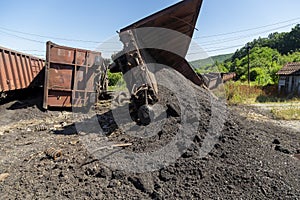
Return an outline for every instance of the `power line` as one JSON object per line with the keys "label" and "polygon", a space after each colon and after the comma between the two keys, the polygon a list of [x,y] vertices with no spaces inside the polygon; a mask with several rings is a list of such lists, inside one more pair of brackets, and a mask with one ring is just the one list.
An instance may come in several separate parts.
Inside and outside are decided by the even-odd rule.
{"label": "power line", "polygon": [[[287,27],[296,23],[299,23],[297,22],[290,24],[284,26],[278,27],[275,29],[270,29],[266,31],[260,32],[253,34],[240,36],[238,37],[234,37],[230,39],[224,40],[214,40],[213,43],[208,43],[203,45],[199,45],[200,47],[204,46],[208,46],[216,44],[230,42],[236,40],[238,40],[242,38],[253,37],[253,36],[268,32],[276,30]],[[213,52],[225,50],[238,47],[244,46],[246,44],[239,44],[241,45],[237,45],[225,47],[203,51],[195,52],[187,54],[188,55],[197,54],[205,52]]]}
{"label": "power line", "polygon": [[[218,40],[214,40],[209,42],[205,42],[200,45],[201,46],[210,46],[216,44],[229,42],[237,40],[244,38],[251,37],[264,33],[276,30],[290,26],[300,22],[295,22],[290,24],[279,27],[278,27],[260,32],[254,33],[255,34],[241,35],[236,37],[226,38]],[[0,30],[0,33],[3,33],[7,35],[26,40],[33,42],[41,43],[45,43],[44,41],[36,40],[24,37],[10,33]],[[107,52],[115,52],[119,51],[119,50],[107,48],[89,47],[80,47],[78,48],[97,49],[98,51]],[[233,46],[225,47],[214,49],[212,49],[205,52],[212,52],[224,50],[236,47],[244,46],[242,45],[235,45]],[[55,39],[59,39],[67,41],[72,41],[91,42],[95,42],[97,41],[92,41],[79,40],[67,39],[59,38],[53,37],[49,38]],[[22,32],[18,31],[13,31],[19,33],[26,34],[34,36],[46,37],[50,36],[44,36],[36,34]],[[44,52],[46,51],[36,50],[20,50],[23,51],[40,52]],[[247,29],[248,30],[246,31],[251,30],[262,28],[260,27],[255,27],[257,28]],[[284,21],[286,22],[291,21],[293,21],[300,18],[295,18],[295,19]],[[239,31],[235,31],[235,33],[239,32],[243,32],[247,30],[241,30]],[[195,53],[189,53],[188,55],[200,53],[201,52],[197,52]],[[277,22],[279,23],[271,24],[274,25],[279,24],[285,22]],[[271,25],[266,25],[262,27],[266,27],[271,26]],[[234,33],[232,32],[230,33],[226,33],[226,34],[230,35],[228,34]],[[14,30],[8,29],[6,29],[12,31]],[[217,35],[221,35],[223,34],[219,34]],[[0,29],[2,28],[3,29],[1,26]],[[97,43],[101,43],[99,42],[97,42]]]}
{"label": "power line", "polygon": [[[119,43],[117,42],[99,41],[85,40],[77,39],[73,39],[57,37],[50,36],[31,33],[21,31],[10,29],[4,27],[0,27],[0,29],[11,32],[16,33],[27,35],[34,36],[42,38],[52,39],[65,41],[74,42],[94,43],[98,44],[101,43]],[[292,19],[284,21],[271,24],[253,28],[241,30],[225,33],[218,34],[199,37],[192,38],[194,39],[198,39],[214,37],[222,36],[227,35],[244,32],[254,30],[272,26],[288,22],[292,21],[299,20],[300,18],[296,18]],[[16,37],[30,41],[41,43],[45,43],[44,42],[37,40],[32,39],[16,35],[2,31],[0,31],[6,34],[10,34]]]}
{"label": "power line", "polygon": [[252,37],[265,33],[266,33],[277,30],[293,25],[298,23],[300,22],[297,22],[283,26],[271,29],[264,31],[253,33],[251,34],[238,36],[224,39],[217,40],[213,40],[208,42],[205,42],[201,43],[201,46],[208,46],[216,44],[229,42],[245,38]]}
{"label": "power line", "polygon": [[37,34],[33,33],[24,32],[16,30],[6,28],[2,27],[0,27],[0,29],[5,30],[7,31],[21,34],[34,36],[42,38],[52,39],[66,41],[72,42],[76,42],[93,43],[97,43],[95,44],[104,43],[117,43],[117,42],[99,41],[84,40],[76,39],[70,39],[57,37],[42,35]]}
{"label": "power line", "polygon": [[[0,33],[4,33],[4,34],[18,38],[29,41],[33,42],[42,43],[44,44],[46,42],[35,40],[28,38],[20,36],[10,33],[8,33],[4,31],[0,30]],[[47,51],[43,50],[29,49],[22,49],[17,51],[26,52],[41,52],[45,53]],[[46,55],[31,53],[31,55],[38,56],[44,56]],[[117,51],[111,50],[105,50],[105,52],[115,52]],[[33,35],[35,35],[34,33]]]}
{"label": "power line", "polygon": [[13,36],[17,38],[23,39],[29,41],[39,43],[43,43],[43,44],[46,42],[41,41],[28,38],[27,38],[20,36],[10,33],[8,33],[4,31],[0,30],[0,32],[5,34],[8,35]]}
{"label": "power line", "polygon": [[[253,37],[253,36],[268,32],[276,30],[287,27],[300,22],[294,22],[294,23],[279,27],[278,27],[275,29],[270,29],[266,31],[260,32],[253,34],[240,36],[225,40],[214,40],[213,43],[201,45],[199,45],[200,47],[203,46],[210,46],[210,45],[222,43],[229,42],[236,40],[238,40],[242,38]],[[244,46],[246,44],[239,44],[241,45],[237,45],[225,47],[214,49],[209,50],[205,51],[204,50],[202,51],[197,52],[189,53],[186,55],[200,54],[198,53],[209,52],[213,52],[225,50],[233,48],[240,47]]]}
{"label": "power line", "polygon": [[248,31],[255,30],[268,27],[276,25],[285,23],[293,21],[298,20],[300,19],[300,17],[298,18],[296,18],[288,20],[275,23],[262,26],[246,29],[231,32],[216,34],[212,35],[200,36],[192,38],[195,39],[215,37],[221,36],[234,34]]}
{"label": "power line", "polygon": [[208,52],[213,52],[225,50],[229,49],[243,46],[244,44],[240,45],[237,45],[223,48],[216,49],[205,51]]}
{"label": "power line", "polygon": [[242,44],[238,45],[231,46],[220,48],[208,50],[206,50],[195,52],[188,53],[187,55],[193,55],[202,53],[211,52],[220,51],[229,49],[243,46],[245,44]]}
{"label": "power line", "polygon": [[[25,37],[17,35],[10,33],[0,30],[0,33],[10,36],[14,37],[28,41],[38,43],[45,44],[46,42],[47,41],[43,41],[32,39]],[[78,48],[91,49],[95,49],[98,47],[86,47],[78,46]],[[37,51],[41,51],[39,50],[34,50]],[[28,51],[30,51],[29,49]]]}

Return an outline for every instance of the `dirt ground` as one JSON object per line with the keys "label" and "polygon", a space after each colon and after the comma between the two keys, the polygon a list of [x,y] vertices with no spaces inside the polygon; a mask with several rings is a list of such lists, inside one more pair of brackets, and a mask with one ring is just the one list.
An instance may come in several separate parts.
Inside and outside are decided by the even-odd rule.
{"label": "dirt ground", "polygon": [[[196,110],[199,114],[199,126],[189,148],[173,162],[154,171],[146,171],[141,173],[124,171],[110,167],[102,160],[92,154],[86,146],[74,124],[74,117],[76,121],[89,120],[96,117],[109,136],[100,136],[117,143],[132,143],[130,147],[118,148],[126,152],[149,152],[153,149],[163,147],[173,136],[174,130],[179,127],[180,119],[175,115],[169,115],[162,131],[145,139],[135,137],[122,133],[111,120],[110,103],[104,101],[98,106],[97,115],[74,115],[67,111],[50,111],[44,112],[39,109],[40,98],[9,102],[0,106],[0,199],[167,199],[300,199],[300,160],[296,157],[300,152],[300,130],[293,125],[286,126],[287,122],[273,120],[270,115],[250,107],[230,107],[221,132],[211,151],[203,157],[199,156],[199,151],[202,147],[205,133],[209,127],[209,117],[212,112],[207,92],[197,91],[199,106]],[[62,155],[55,159],[46,155],[45,150],[52,148],[61,151]],[[174,101],[167,97],[164,101]],[[134,163],[138,166],[143,163]],[[296,124],[300,122],[291,122]]]}

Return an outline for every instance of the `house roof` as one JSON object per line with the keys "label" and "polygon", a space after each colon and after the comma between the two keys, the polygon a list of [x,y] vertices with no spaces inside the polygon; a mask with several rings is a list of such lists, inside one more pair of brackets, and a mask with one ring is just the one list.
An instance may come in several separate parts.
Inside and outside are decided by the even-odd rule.
{"label": "house roof", "polygon": [[285,65],[282,69],[277,72],[278,75],[300,75],[300,62],[292,62],[294,63],[289,63]]}

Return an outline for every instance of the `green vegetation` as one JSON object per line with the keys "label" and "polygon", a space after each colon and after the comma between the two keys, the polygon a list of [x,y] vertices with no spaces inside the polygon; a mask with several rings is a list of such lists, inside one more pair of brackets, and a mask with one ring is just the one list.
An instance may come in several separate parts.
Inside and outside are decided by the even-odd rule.
{"label": "green vegetation", "polygon": [[291,106],[292,107],[281,109],[272,109],[271,112],[276,119],[291,120],[300,120],[300,109],[299,107],[295,107]]}
{"label": "green vegetation", "polygon": [[277,50],[280,54],[285,55],[287,55],[300,50],[300,37],[299,39],[300,33],[300,24],[298,24],[289,32],[277,33],[279,32],[272,33],[266,38],[261,38],[255,39],[251,42],[250,42],[244,47],[240,49],[235,52],[231,59],[232,61],[236,59],[236,58],[241,59],[241,58],[246,56],[247,54],[247,46],[250,46],[251,48],[258,47],[269,47],[269,48]]}
{"label": "green vegetation", "polygon": [[[300,62],[300,52],[296,52],[285,55],[280,54],[276,49],[272,49],[268,47],[254,47],[249,51],[250,73],[250,81],[254,82],[260,85],[264,85],[273,84],[278,82],[278,77],[276,74],[286,63],[291,62]],[[242,81],[246,81],[248,76],[247,71],[248,63],[248,59],[247,54],[246,56],[229,61],[227,61],[219,65],[218,68],[226,68],[230,71],[233,71],[237,73],[237,77]]]}
{"label": "green vegetation", "polygon": [[300,99],[292,96],[284,97],[282,96],[278,96],[277,91],[277,85],[270,85],[264,86],[256,84],[252,84],[250,87],[247,83],[239,81],[235,82],[231,81],[225,84],[225,86],[226,98],[229,105],[244,104],[262,103],[271,102],[299,102]]}
{"label": "green vegetation", "polygon": [[[116,90],[119,86],[117,85],[123,84],[124,80],[123,82],[123,79],[121,71],[120,73],[111,73],[109,69],[107,73],[108,77],[108,86],[109,86],[108,90],[113,91],[111,90]],[[105,65],[108,66],[109,66],[109,65],[112,61],[112,60],[108,58],[104,58]]]}
{"label": "green vegetation", "polygon": [[289,62],[300,62],[300,24],[297,24],[290,32],[278,33],[272,33],[266,38],[261,38],[255,39],[251,42],[247,43],[244,47],[238,50],[233,54],[229,54],[213,57],[211,59],[207,59],[191,62],[193,66],[197,67],[196,71],[200,73],[205,73],[210,71],[229,72],[236,72],[237,76],[237,79],[243,82],[247,81],[248,75],[248,47],[250,47],[249,53],[250,75],[251,84],[263,86],[278,83],[278,77],[276,74],[283,66]]}
{"label": "green vegetation", "polygon": [[[255,47],[250,50],[249,61],[251,66],[250,71],[250,81],[257,83],[259,85],[264,85],[273,84],[278,81],[276,74],[282,66],[277,62],[273,59],[275,58],[279,59],[281,56],[277,50],[272,49],[268,47]],[[236,58],[231,65],[227,64],[230,68],[230,71],[236,71],[238,78],[242,81],[246,81],[248,74],[247,67],[248,69],[248,60],[247,56],[240,59]]]}
{"label": "green vegetation", "polygon": [[226,98],[229,105],[255,103],[257,98],[264,95],[264,93],[261,87],[252,85],[253,86],[249,86],[248,84],[243,83],[239,81],[238,82],[234,82],[230,81],[225,84]]}
{"label": "green vegetation", "polygon": [[[272,102],[285,101],[286,98],[284,99],[277,96],[277,89],[278,77],[276,74],[283,66],[289,62],[300,62],[300,25],[296,25],[290,32],[282,33],[272,33],[266,38],[261,38],[255,39],[251,42],[247,43],[244,47],[238,50],[233,54],[228,54],[216,56],[209,58],[190,62],[197,72],[202,73],[215,71],[224,72],[236,72],[238,81],[235,83],[229,83],[225,86],[229,103],[234,104],[238,103],[265,102]],[[113,74],[109,72],[108,75],[110,88],[114,87],[121,79],[122,75],[121,73]],[[250,46],[249,52],[250,74],[251,86],[247,86],[248,70],[248,47]]]}
{"label": "green vegetation", "polygon": [[124,90],[126,87],[126,85],[121,72],[119,73],[112,73],[109,71],[108,70],[108,75],[109,85],[108,90],[113,91]]}
{"label": "green vegetation", "polygon": [[250,80],[256,84],[264,86],[269,84],[273,84],[278,82],[278,77],[276,74],[280,68],[284,65],[289,62],[300,62],[300,26],[298,23],[291,31],[287,33],[274,33],[270,34],[267,38],[260,38],[256,39],[251,42],[247,43],[244,47],[238,50],[233,54],[231,58],[223,62],[218,64],[217,67],[220,71],[228,71],[237,73],[237,78],[243,82],[247,80],[248,75],[247,67],[248,69],[248,47],[250,47],[249,55],[250,69]]}
{"label": "green vegetation", "polygon": [[111,73],[109,70],[108,72],[108,78],[109,82],[108,85],[110,86],[114,86],[122,79],[122,75],[121,71],[120,73]]}
{"label": "green vegetation", "polygon": [[213,67],[219,64],[217,63],[221,63],[225,61],[226,60],[230,59],[232,57],[233,53],[229,54],[226,54],[214,56],[207,58],[194,61],[191,61],[190,63],[195,69],[198,73],[204,73],[214,71],[216,71],[217,70],[212,68],[215,68]]}

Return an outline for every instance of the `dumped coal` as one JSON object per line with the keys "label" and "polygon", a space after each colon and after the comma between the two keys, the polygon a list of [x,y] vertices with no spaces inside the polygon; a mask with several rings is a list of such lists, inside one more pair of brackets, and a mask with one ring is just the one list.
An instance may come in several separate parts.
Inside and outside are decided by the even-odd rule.
{"label": "dumped coal", "polygon": [[[112,168],[89,151],[80,133],[76,132],[73,115],[68,112],[54,111],[43,112],[34,106],[30,106],[24,109],[8,110],[12,103],[5,104],[0,106],[1,113],[0,122],[1,126],[0,143],[0,174],[10,174],[0,182],[0,199],[232,199],[300,199],[300,170],[299,159],[289,155],[296,154],[299,147],[300,136],[299,131],[264,122],[250,120],[241,115],[242,110],[228,107],[226,117],[219,118],[213,125],[222,127],[219,134],[214,135],[216,139],[211,150],[206,154],[201,155],[201,150],[208,132],[211,127],[212,109],[224,108],[216,103],[216,108],[212,108],[212,97],[208,92],[200,88],[194,88],[197,103],[197,107],[190,108],[191,112],[197,111],[198,123],[197,129],[188,148],[183,150],[180,156],[167,165],[153,171],[147,171],[140,173]],[[163,147],[173,138],[176,131],[181,125],[182,119],[174,114],[179,111],[176,95],[170,95],[170,90],[165,90],[168,96],[164,96],[164,89],[161,89],[162,105],[173,109],[166,120],[162,129],[150,137],[143,138],[135,137],[120,130],[117,123],[111,119],[112,115],[109,106],[98,106],[96,110],[97,115],[85,116],[78,116],[77,120],[90,120],[96,118],[103,125],[112,126],[111,131],[96,137],[105,138],[110,142],[119,143],[132,143],[131,147],[123,147],[122,151],[139,153],[154,151]],[[55,159],[50,159],[44,154],[44,150],[50,147],[62,150],[63,155]],[[37,129],[27,127],[40,127],[40,124],[48,129]],[[223,126],[218,125],[218,120],[224,120]],[[274,143],[274,138],[278,138],[281,144]],[[284,154],[284,149],[289,150],[290,154]],[[138,166],[143,163],[134,163]]]}

